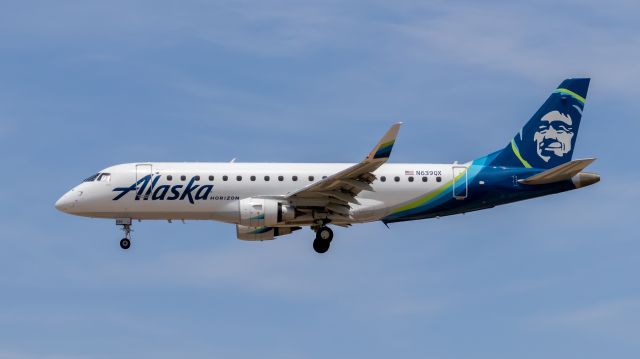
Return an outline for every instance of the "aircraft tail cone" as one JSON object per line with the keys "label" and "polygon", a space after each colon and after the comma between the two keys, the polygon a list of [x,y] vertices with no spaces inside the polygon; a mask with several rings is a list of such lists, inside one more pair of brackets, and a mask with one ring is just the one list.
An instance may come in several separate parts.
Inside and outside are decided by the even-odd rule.
{"label": "aircraft tail cone", "polygon": [[573,182],[577,189],[578,188],[585,187],[596,183],[600,181],[600,177],[599,175],[595,173],[581,172],[571,178]]}

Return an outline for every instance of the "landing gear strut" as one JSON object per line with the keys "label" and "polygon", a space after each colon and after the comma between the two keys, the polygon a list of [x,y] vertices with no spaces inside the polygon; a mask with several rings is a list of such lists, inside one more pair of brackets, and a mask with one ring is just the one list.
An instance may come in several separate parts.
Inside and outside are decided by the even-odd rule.
{"label": "landing gear strut", "polygon": [[130,248],[131,244],[131,219],[117,219],[116,221],[116,225],[121,225],[123,230],[125,234],[125,237],[120,240],[120,246],[122,249],[126,249]]}
{"label": "landing gear strut", "polygon": [[318,253],[324,253],[328,251],[330,247],[330,244],[333,238],[333,232],[328,226],[323,226],[316,229],[316,237],[313,243],[314,250]]}

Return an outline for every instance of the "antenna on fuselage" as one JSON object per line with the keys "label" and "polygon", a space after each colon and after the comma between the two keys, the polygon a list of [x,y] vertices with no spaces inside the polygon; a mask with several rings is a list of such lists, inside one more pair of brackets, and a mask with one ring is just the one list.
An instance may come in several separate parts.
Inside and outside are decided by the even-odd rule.
{"label": "antenna on fuselage", "polygon": [[235,162],[237,158],[233,158],[230,162],[231,163],[235,163]]}

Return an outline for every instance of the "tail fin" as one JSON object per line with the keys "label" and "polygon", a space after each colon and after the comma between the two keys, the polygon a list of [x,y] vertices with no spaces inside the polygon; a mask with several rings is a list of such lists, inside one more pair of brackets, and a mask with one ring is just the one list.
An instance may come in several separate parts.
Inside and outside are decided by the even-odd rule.
{"label": "tail fin", "polygon": [[549,169],[570,161],[572,156],[578,132],[590,80],[589,78],[565,79],[504,149],[490,155],[488,159],[490,165],[499,166]]}

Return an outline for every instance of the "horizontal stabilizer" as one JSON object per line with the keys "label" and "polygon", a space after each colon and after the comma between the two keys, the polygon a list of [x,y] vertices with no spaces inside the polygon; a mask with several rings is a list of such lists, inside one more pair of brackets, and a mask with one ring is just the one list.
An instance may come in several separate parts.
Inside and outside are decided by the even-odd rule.
{"label": "horizontal stabilizer", "polygon": [[518,183],[529,185],[540,185],[553,183],[571,179],[574,176],[580,172],[594,161],[595,161],[595,157],[586,159],[574,160],[552,168],[543,172],[539,173],[528,178],[519,180]]}

